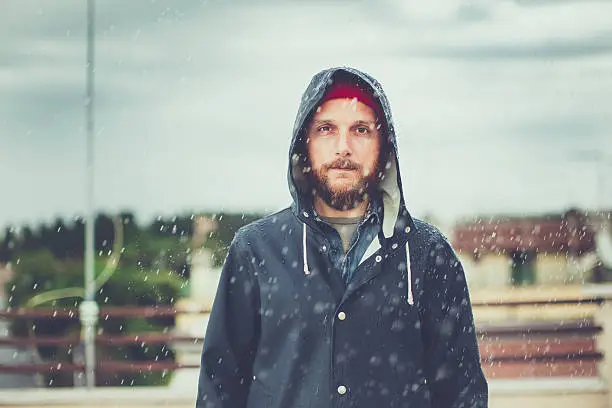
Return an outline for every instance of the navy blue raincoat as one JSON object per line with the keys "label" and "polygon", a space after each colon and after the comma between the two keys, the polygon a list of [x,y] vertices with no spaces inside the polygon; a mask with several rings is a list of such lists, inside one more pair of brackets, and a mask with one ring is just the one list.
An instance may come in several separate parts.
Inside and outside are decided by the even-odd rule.
{"label": "navy blue raincoat", "polygon": [[[369,75],[352,68],[344,67],[325,70],[315,75],[303,96],[295,124],[289,155],[288,181],[293,199],[292,206],[241,228],[232,242],[224,265],[204,341],[196,408],[483,408],[487,407],[488,390],[481,366],[470,301],[463,268],[446,238],[435,227],[411,217],[405,206],[399,169],[395,131],[388,101],[379,83]],[[385,142],[391,159],[380,187],[384,210],[381,232],[367,248],[350,282],[346,284],[329,257],[329,241],[305,195],[302,162],[299,157],[304,126],[328,87],[338,76],[351,76],[371,88],[384,113]]]}

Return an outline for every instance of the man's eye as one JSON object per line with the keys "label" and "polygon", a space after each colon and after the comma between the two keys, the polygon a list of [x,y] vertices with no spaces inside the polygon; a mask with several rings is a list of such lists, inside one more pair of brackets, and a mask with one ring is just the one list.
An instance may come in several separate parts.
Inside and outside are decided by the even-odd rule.
{"label": "man's eye", "polygon": [[357,132],[358,134],[362,134],[364,135],[369,133],[369,129],[366,127],[359,127],[357,128]]}
{"label": "man's eye", "polygon": [[319,132],[323,132],[324,133],[329,132],[331,131],[331,127],[329,126],[320,126],[318,129]]}

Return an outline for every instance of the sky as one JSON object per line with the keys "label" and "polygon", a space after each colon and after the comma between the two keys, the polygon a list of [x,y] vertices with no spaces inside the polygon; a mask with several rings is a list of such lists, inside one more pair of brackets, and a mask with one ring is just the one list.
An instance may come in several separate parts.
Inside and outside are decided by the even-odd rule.
{"label": "sky", "polygon": [[[532,0],[439,0],[412,2],[396,0],[246,0],[238,1],[166,0],[105,0],[96,2],[95,71],[95,209],[108,212],[132,210],[142,222],[158,216],[204,211],[276,211],[290,204],[286,173],[291,130],[301,95],[313,74],[329,66],[350,65],[369,72],[381,82],[391,102],[399,139],[400,166],[408,208],[416,217],[431,216],[445,222],[478,214],[562,212],[573,206],[584,208],[612,207],[612,165],[612,1]],[[0,226],[32,224],[83,215],[86,207],[86,144],[85,121],[86,2],[82,0],[2,0],[0,10]]]}

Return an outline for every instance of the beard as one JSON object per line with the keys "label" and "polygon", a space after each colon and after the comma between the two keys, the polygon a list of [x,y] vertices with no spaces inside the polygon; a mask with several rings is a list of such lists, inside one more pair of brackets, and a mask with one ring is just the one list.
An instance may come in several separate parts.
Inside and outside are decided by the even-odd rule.
{"label": "beard", "polygon": [[[379,168],[379,162],[375,163],[372,170],[366,175],[364,175],[362,166],[348,159],[339,159],[331,163],[324,165],[317,169],[312,168],[310,172],[310,181],[314,194],[318,195],[326,204],[335,209],[342,211],[350,210],[356,207],[370,196],[380,180],[382,173]],[[332,185],[329,178],[329,170],[336,169],[352,170],[359,174],[359,178],[351,185]]]}

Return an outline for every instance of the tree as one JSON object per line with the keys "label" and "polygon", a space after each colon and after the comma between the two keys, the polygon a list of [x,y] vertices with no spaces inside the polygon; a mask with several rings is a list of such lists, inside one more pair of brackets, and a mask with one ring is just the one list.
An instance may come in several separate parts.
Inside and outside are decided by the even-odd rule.
{"label": "tree", "polygon": [[31,251],[36,250],[40,248],[40,239],[29,226],[24,226],[21,230],[22,232],[20,241],[18,245],[18,249],[25,251]]}
{"label": "tree", "polygon": [[[175,216],[167,220],[159,219],[147,226],[139,227],[133,213],[125,211],[120,214],[123,242],[119,264],[109,280],[102,285],[96,293],[96,300],[102,305],[125,306],[172,305],[177,301],[189,275],[189,259],[192,243],[194,215]],[[15,274],[9,284],[12,307],[25,306],[32,297],[45,292],[68,288],[83,288],[85,224],[81,218],[70,224],[59,218],[50,226],[42,224],[36,230],[24,226],[22,236],[17,240],[9,229],[0,243],[0,256],[14,260]],[[205,245],[215,251],[215,262],[218,266],[223,262],[228,247],[239,227],[258,218],[256,214],[215,214],[219,227]],[[126,334],[152,330],[160,332],[173,327],[174,318],[152,319],[100,319],[100,329],[107,334]],[[166,344],[157,346],[99,347],[100,357],[127,360],[174,359],[173,351]],[[26,334],[57,336],[79,333],[78,320],[46,320],[38,319],[30,322],[22,322],[13,326],[14,333],[22,335]],[[112,216],[101,214],[96,217],[96,268],[98,276],[103,272],[115,241],[116,231]],[[171,376],[136,374],[101,374],[98,379],[100,385],[164,384]],[[39,353],[48,360],[69,362],[73,357],[68,351],[57,347],[39,347]],[[77,307],[82,299],[71,290],[71,295],[40,306]],[[47,384],[68,385],[72,383],[72,374],[48,374]]]}
{"label": "tree", "polygon": [[4,237],[0,243],[0,264],[9,262],[11,258],[14,247],[14,236],[12,228],[7,227],[5,231]]}

